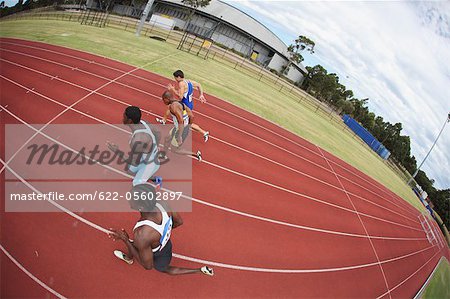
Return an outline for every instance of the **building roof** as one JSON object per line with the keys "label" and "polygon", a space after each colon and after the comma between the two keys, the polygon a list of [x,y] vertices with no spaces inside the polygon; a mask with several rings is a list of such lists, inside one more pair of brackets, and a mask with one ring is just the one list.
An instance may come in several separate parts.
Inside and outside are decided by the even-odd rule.
{"label": "building roof", "polygon": [[[246,13],[231,5],[219,0],[211,0],[209,5],[201,8],[197,8],[198,11],[211,15],[244,31],[262,42],[283,56],[288,59],[289,55],[287,49],[287,45],[276,35],[264,25]],[[163,1],[176,4],[181,6],[185,6],[181,0],[163,0]],[[306,68],[301,64],[294,63],[298,68],[307,73]]]}

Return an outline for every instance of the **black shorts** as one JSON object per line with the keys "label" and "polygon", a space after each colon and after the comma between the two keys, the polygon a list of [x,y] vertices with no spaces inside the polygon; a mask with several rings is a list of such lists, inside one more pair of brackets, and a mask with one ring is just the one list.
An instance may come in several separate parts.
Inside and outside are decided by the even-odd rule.
{"label": "black shorts", "polygon": [[[171,144],[176,147],[180,147],[179,146],[176,136],[177,129],[176,128],[172,128],[170,132],[169,131],[170,136]],[[189,133],[190,127],[189,125],[184,127],[183,133],[181,137],[183,142],[185,141]]]}
{"label": "black shorts", "polygon": [[167,244],[165,246],[161,251],[155,252],[153,254],[153,265],[156,270],[161,272],[165,272],[170,264],[172,257],[172,244],[170,239]]}

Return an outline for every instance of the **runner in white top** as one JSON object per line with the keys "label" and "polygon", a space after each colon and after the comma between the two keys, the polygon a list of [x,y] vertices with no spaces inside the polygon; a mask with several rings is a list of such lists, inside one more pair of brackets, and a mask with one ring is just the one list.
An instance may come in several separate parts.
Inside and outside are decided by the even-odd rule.
{"label": "runner in white top", "polygon": [[[133,259],[136,259],[146,270],[150,270],[154,268],[158,271],[172,275],[200,273],[211,276],[214,275],[213,269],[207,266],[195,269],[175,267],[170,265],[172,254],[172,244],[170,238],[172,230],[183,224],[183,220],[179,214],[175,212],[167,212],[162,205],[156,203],[156,200],[149,200],[149,198],[156,198],[153,186],[149,184],[142,184],[133,187],[132,191],[133,197],[130,203],[132,208],[139,211],[141,215],[133,230],[134,236],[134,241],[130,240],[127,233],[123,228],[121,231],[111,229],[110,237],[115,240],[120,239],[126,244],[128,251],[126,255],[121,251],[117,250],[113,252],[115,256],[129,264],[133,264]],[[148,196],[151,192],[154,196]]]}
{"label": "runner in white top", "polygon": [[172,217],[168,215],[168,214],[160,204],[156,203],[156,207],[157,207],[162,216],[161,224],[156,224],[155,222],[148,220],[142,220],[137,222],[133,229],[133,231],[142,226],[145,225],[149,226],[156,230],[161,236],[159,242],[161,244],[151,250],[155,253],[162,250],[169,241],[173,225]]}
{"label": "runner in white top", "polygon": [[[157,139],[149,124],[141,120],[141,112],[140,108],[134,106],[130,106],[125,109],[123,117],[123,123],[129,126],[133,132],[129,142],[131,150],[131,154],[128,158],[128,170],[134,175],[133,186],[145,183],[150,179],[157,184],[161,185],[162,179],[159,177],[152,177],[158,170],[160,166],[158,159],[158,144]],[[118,146],[112,143],[108,142],[109,149],[114,152],[118,152],[119,150]]]}

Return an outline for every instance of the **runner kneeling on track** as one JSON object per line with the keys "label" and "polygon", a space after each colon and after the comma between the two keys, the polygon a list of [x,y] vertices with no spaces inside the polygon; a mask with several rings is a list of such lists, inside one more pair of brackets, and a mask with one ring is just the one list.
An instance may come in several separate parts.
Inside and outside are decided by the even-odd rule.
{"label": "runner kneeling on track", "polygon": [[172,257],[172,244],[170,238],[172,229],[176,228],[183,224],[183,220],[179,214],[175,212],[167,212],[162,205],[156,202],[155,188],[151,185],[147,183],[134,186],[132,190],[133,198],[130,203],[132,209],[139,211],[141,215],[133,230],[134,236],[134,241],[130,240],[127,232],[123,229],[119,231],[111,229],[109,236],[115,240],[122,240],[127,247],[128,251],[127,255],[118,250],[113,251],[115,256],[129,264],[132,264],[134,259],[143,266],[146,270],[150,270],[154,268],[158,271],[172,275],[176,275],[200,273],[210,276],[214,275],[213,269],[207,266],[195,269],[189,268],[181,268],[170,265]]}
{"label": "runner kneeling on track", "polygon": [[172,152],[179,154],[192,156],[198,159],[198,161],[202,161],[202,156],[200,150],[195,153],[182,149],[182,146],[189,133],[190,125],[192,124],[193,116],[192,111],[185,104],[174,99],[170,91],[165,91],[162,96],[163,103],[168,106],[168,110],[172,116],[174,125],[165,141],[164,146],[164,152],[166,152],[169,145]]}
{"label": "runner kneeling on track", "polygon": [[[132,135],[129,142],[131,150],[129,157],[124,159],[129,161],[128,170],[130,173],[134,174],[133,185],[134,186],[145,183],[149,180],[153,181],[156,185],[160,187],[162,183],[162,178],[158,176],[152,177],[158,170],[160,166],[159,162],[157,158],[159,150],[158,143],[158,138],[159,132],[152,129],[151,125],[140,119],[142,114],[140,108],[135,106],[130,106],[125,109],[123,116],[123,124],[128,125],[132,131]],[[107,145],[110,150],[115,153],[120,152],[120,151],[117,145],[111,142],[107,141]]]}

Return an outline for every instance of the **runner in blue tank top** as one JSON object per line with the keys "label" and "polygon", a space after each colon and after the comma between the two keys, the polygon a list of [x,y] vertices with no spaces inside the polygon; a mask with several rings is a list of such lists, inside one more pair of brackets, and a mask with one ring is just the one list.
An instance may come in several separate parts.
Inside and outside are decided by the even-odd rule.
{"label": "runner in blue tank top", "polygon": [[163,103],[168,109],[173,118],[174,126],[165,140],[164,145],[164,152],[166,152],[170,144],[170,148],[172,152],[183,155],[188,155],[197,158],[198,161],[202,161],[202,156],[200,150],[195,153],[189,150],[183,149],[183,144],[189,133],[189,129],[192,125],[192,121],[193,117],[192,111],[182,102],[178,101],[174,99],[172,93],[168,91],[165,91],[162,96]]}
{"label": "runner in blue tank top", "polygon": [[[199,90],[200,94],[199,98],[202,103],[206,103],[206,98],[204,97],[202,88],[200,83],[190,80],[184,79],[184,73],[180,70],[176,70],[173,74],[175,80],[178,86],[174,87],[173,85],[169,84],[168,89],[175,97],[186,105],[192,111],[194,110],[193,95],[195,89]],[[209,132],[204,130],[196,124],[192,124],[191,126],[193,130],[198,132],[202,134],[205,142],[208,141],[209,136]],[[164,122],[169,115],[167,111],[164,117]]]}

